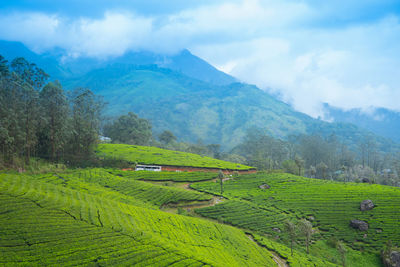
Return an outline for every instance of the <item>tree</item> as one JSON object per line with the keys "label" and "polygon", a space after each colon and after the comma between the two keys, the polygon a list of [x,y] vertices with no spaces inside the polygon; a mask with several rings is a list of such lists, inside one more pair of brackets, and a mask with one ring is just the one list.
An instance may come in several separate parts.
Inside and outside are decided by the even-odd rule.
{"label": "tree", "polygon": [[123,143],[135,145],[147,145],[152,137],[151,126],[150,122],[146,119],[140,118],[135,114],[130,112],[126,115],[121,115],[117,120],[110,124],[105,125],[103,131],[104,135],[111,138],[113,143]]}
{"label": "tree", "polygon": [[341,257],[342,266],[345,267],[346,265],[346,249],[342,241],[338,241],[337,244],[337,249]]}
{"label": "tree", "polygon": [[224,177],[225,177],[223,172],[221,171],[223,170],[220,170],[218,176],[218,178],[220,182],[220,192],[222,196],[223,194],[223,181]]}
{"label": "tree", "polygon": [[219,159],[221,157],[220,152],[220,147],[222,147],[218,144],[209,144],[208,146],[207,144],[207,149],[208,149],[212,157]]}
{"label": "tree", "polygon": [[23,131],[24,139],[23,153],[25,156],[25,162],[29,163],[31,155],[37,143],[37,129],[40,116],[39,96],[38,92],[42,87],[49,76],[41,69],[34,64],[29,63],[28,61],[21,57],[14,59],[11,63],[11,68],[14,78],[14,83],[19,87],[19,91],[21,94],[20,98],[23,116],[18,119],[18,120],[23,122],[24,133]]}
{"label": "tree", "polygon": [[286,220],[284,223],[284,227],[289,237],[291,246],[291,254],[293,257],[293,246],[296,239],[296,225],[292,221]]}
{"label": "tree", "polygon": [[[288,143],[278,139],[272,137],[265,134],[264,131],[258,128],[250,128],[247,132],[243,142],[232,150],[232,154],[233,153],[243,156],[247,159],[247,164],[261,170],[264,169],[269,169],[273,166],[279,166],[288,156],[289,151],[288,147]],[[276,161],[279,164],[275,164]]]}
{"label": "tree", "polygon": [[316,172],[317,172],[315,167],[312,165],[311,165],[309,170],[311,178],[315,178]]}
{"label": "tree", "polygon": [[282,162],[282,168],[283,168],[285,172],[293,174],[297,174],[298,168],[295,162],[296,161],[290,160],[284,160],[286,161]]}
{"label": "tree", "polygon": [[297,156],[295,158],[295,163],[298,168],[298,175],[301,176],[301,170],[304,164],[304,161],[301,157]]}
{"label": "tree", "polygon": [[170,131],[168,130],[163,131],[159,136],[159,139],[162,143],[167,144],[173,143],[172,142],[177,140],[176,136]]}
{"label": "tree", "polygon": [[300,219],[298,226],[301,233],[304,236],[305,240],[305,244],[307,252],[308,255],[309,253],[309,247],[311,239],[313,233],[312,224],[308,220],[304,219],[302,219],[301,221]]}
{"label": "tree", "polygon": [[69,142],[70,146],[68,155],[70,160],[75,164],[90,158],[94,155],[94,149],[98,139],[100,124],[100,117],[101,111],[104,105],[101,99],[95,96],[93,92],[86,88],[77,88],[72,93],[72,97],[71,102],[72,106],[71,125],[71,129],[72,133]]}
{"label": "tree", "polygon": [[328,167],[324,162],[320,162],[316,167],[318,175],[319,174],[321,178],[325,179],[326,177],[326,175]]}
{"label": "tree", "polygon": [[42,124],[39,144],[42,148],[44,155],[49,157],[52,161],[56,161],[56,156],[59,156],[60,152],[64,147],[67,138],[68,116],[68,102],[60,83],[57,81],[53,83],[51,82],[44,87],[40,93],[40,102],[42,110]]}
{"label": "tree", "polygon": [[11,63],[11,70],[18,76],[21,83],[30,85],[30,87],[37,91],[41,89],[44,85],[46,81],[50,76],[46,73],[34,63],[30,63],[22,57],[16,57]]}
{"label": "tree", "polygon": [[7,76],[9,73],[8,62],[1,54],[0,57],[0,76],[3,77]]}

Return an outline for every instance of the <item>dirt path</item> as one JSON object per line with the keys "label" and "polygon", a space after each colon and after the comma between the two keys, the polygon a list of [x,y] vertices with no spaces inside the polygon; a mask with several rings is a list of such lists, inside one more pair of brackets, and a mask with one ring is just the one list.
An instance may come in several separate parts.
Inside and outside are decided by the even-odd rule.
{"label": "dirt path", "polygon": [[[273,259],[276,263],[278,267],[289,267],[289,266],[286,261],[279,256],[276,252],[269,250],[268,251],[272,254],[273,258]],[[246,234],[250,240],[251,240],[257,244],[258,245],[259,245],[254,239],[252,235],[248,234]]]}
{"label": "dirt path", "polygon": [[[165,206],[163,209],[164,211],[176,214],[178,209],[178,207],[187,211],[193,213],[193,209],[208,207],[213,206],[224,201],[226,199],[220,196],[216,196],[212,195],[212,199],[208,201],[204,201],[193,203],[187,205],[171,206]],[[278,254],[272,251],[267,249],[272,255],[272,259],[274,260],[278,267],[289,267],[289,266],[285,260],[281,258]],[[178,187],[183,189],[197,191],[190,187],[191,183],[184,183],[180,182],[175,184],[179,184]],[[250,240],[254,242],[258,245],[259,245],[254,239],[252,235],[248,234],[246,234]],[[145,182],[151,182],[157,184],[161,184],[161,182],[147,181]],[[225,181],[232,179],[231,177],[229,177],[222,180]],[[217,182],[217,178],[215,178],[210,181]],[[208,218],[208,220],[212,220],[210,219]],[[176,182],[171,182],[174,183]]]}
{"label": "dirt path", "polygon": [[271,255],[272,253],[273,259],[277,264],[280,267],[289,267],[289,266],[284,259],[280,258],[275,252],[270,251]]}
{"label": "dirt path", "polygon": [[208,201],[200,201],[192,203],[190,203],[186,205],[185,204],[181,205],[165,205],[162,209],[167,212],[174,213],[174,214],[177,213],[178,208],[184,209],[185,210],[189,212],[193,212],[194,209],[202,208],[207,207],[213,206],[224,201],[225,199],[221,197],[215,196],[214,196]]}

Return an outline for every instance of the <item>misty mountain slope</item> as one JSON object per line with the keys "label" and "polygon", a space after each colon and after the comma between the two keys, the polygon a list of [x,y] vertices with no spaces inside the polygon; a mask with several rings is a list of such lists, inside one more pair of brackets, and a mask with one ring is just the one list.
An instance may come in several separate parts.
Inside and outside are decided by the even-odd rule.
{"label": "misty mountain slope", "polygon": [[324,106],[328,116],[337,122],[342,122],[351,123],[363,128],[367,129],[377,134],[393,140],[400,143],[400,112],[390,110],[383,108],[378,108],[370,113],[363,112],[359,109],[352,109],[348,111],[333,107],[326,104]]}
{"label": "misty mountain slope", "polygon": [[0,40],[0,54],[4,57],[10,62],[17,57],[22,57],[29,61],[29,62],[34,63],[46,71],[50,76],[59,78],[68,75],[65,69],[60,64],[58,59],[57,59],[59,55],[58,51],[54,50],[52,54],[48,53],[39,55],[32,51],[27,48],[26,46],[19,42],[15,42],[7,41]]}
{"label": "misty mountain slope", "polygon": [[63,57],[67,53],[61,49],[54,49],[50,52],[39,55],[29,49],[23,44],[19,42],[4,41],[0,39],[0,54],[10,61],[16,57],[23,57],[29,61],[34,62],[40,67],[44,69],[54,78],[62,80],[69,79],[83,75],[93,70],[104,68],[114,65],[126,65],[131,66],[152,65],[156,65],[163,68],[167,68],[196,79],[217,85],[226,85],[238,81],[233,77],[216,69],[216,68],[200,58],[192,54],[186,49],[174,55],[163,55],[145,51],[139,52],[130,51],[121,56],[105,58],[91,58],[85,57],[73,58]]}
{"label": "misty mountain slope", "polygon": [[[254,127],[261,128],[274,137],[285,138],[293,134],[320,134],[327,136],[334,134],[348,145],[353,146],[371,133],[350,124],[342,123],[330,123],[314,119],[302,113],[296,111],[288,105],[274,98],[265,92],[254,86],[246,84],[238,83],[222,86],[218,86],[194,79],[169,69],[160,68],[154,65],[144,66],[131,66],[124,64],[114,64],[106,68],[94,70],[79,78],[72,80],[68,80],[64,83],[67,88],[73,88],[77,86],[87,86],[99,94],[103,95],[108,103],[106,114],[111,117],[133,111],[146,118],[152,122],[154,132],[159,133],[167,129],[172,131],[180,140],[194,142],[201,140],[206,143],[221,143],[225,149],[230,149],[240,143],[247,130]],[[391,148],[391,142],[383,138],[376,136],[374,137],[383,149]]]}
{"label": "misty mountain slope", "polygon": [[195,56],[185,49],[178,54],[173,56],[168,60],[164,63],[157,63],[158,66],[171,69],[184,74],[190,77],[204,81],[210,83],[217,85],[228,85],[237,81],[235,78],[223,72],[217,70],[216,68],[200,58]]}
{"label": "misty mountain slope", "polygon": [[97,93],[103,95],[108,103],[107,114],[111,116],[133,111],[151,120],[155,133],[169,128],[180,138],[187,141],[194,141],[200,139],[208,143],[222,143],[230,147],[237,144],[244,135],[247,129],[255,126],[265,128],[273,135],[277,137],[283,137],[289,133],[303,133],[307,131],[303,120],[313,120],[304,114],[296,112],[284,103],[276,100],[269,95],[254,86],[237,83],[226,86],[217,86],[194,79],[173,71],[155,66],[138,66],[114,65],[106,68],[92,71],[78,79],[70,80],[64,83],[67,88],[73,88],[77,86],[88,86]]}
{"label": "misty mountain slope", "polygon": [[[329,123],[315,119],[296,111],[288,105],[274,98],[267,93],[254,86],[235,82],[234,78],[216,69],[209,64],[185,50],[175,56],[159,55],[148,52],[128,53],[121,57],[106,59],[77,58],[61,61],[62,51],[54,50],[54,54],[37,55],[19,43],[7,42],[0,42],[0,53],[7,58],[15,57],[19,53],[36,63],[51,74],[53,79],[59,79],[65,88],[88,87],[97,94],[102,95],[108,104],[105,111],[105,115],[113,117],[132,111],[151,121],[154,133],[158,134],[164,130],[171,130],[182,141],[213,143],[221,144],[224,149],[230,149],[240,143],[247,130],[254,127],[261,128],[274,137],[285,138],[293,134],[321,134],[327,137],[333,133],[342,141],[353,147],[371,133],[348,123]],[[375,135],[374,138],[382,151],[395,147],[391,141]]]}

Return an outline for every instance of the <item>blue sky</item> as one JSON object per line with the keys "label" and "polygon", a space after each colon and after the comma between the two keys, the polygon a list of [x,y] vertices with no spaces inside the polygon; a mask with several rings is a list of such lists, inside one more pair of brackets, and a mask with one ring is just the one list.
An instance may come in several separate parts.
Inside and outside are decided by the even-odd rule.
{"label": "blue sky", "polygon": [[40,54],[57,46],[65,49],[67,57],[87,56],[104,58],[120,55],[127,51],[147,50],[159,53],[175,53],[185,48],[222,70],[279,96],[299,110],[315,117],[324,115],[323,102],[345,109],[361,108],[366,112],[372,112],[372,107],[385,107],[400,111],[400,6],[399,1],[379,0],[365,0],[355,1],[279,0],[196,1],[184,0],[174,1],[152,0],[143,1],[111,0],[88,1],[82,0],[59,1],[49,0],[1,0],[0,5],[0,39],[20,41]]}

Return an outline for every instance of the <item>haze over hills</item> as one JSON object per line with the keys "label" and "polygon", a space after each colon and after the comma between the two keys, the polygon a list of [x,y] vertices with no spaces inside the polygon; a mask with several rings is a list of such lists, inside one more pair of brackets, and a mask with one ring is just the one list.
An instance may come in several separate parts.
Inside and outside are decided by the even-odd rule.
{"label": "haze over hills", "polygon": [[[354,146],[372,133],[347,123],[330,123],[315,119],[296,111],[288,105],[278,100],[255,86],[237,82],[236,79],[222,72],[185,50],[176,55],[159,55],[147,52],[129,53],[121,57],[106,59],[76,58],[77,59],[63,58],[61,49],[41,55],[35,54],[20,43],[0,41],[0,53],[9,60],[17,56],[22,56],[31,61],[36,63],[51,75],[53,79],[59,79],[65,88],[70,89],[79,86],[89,87],[97,94],[103,95],[107,103],[106,115],[112,117],[132,111],[151,121],[156,134],[164,130],[171,130],[182,141],[213,143],[221,144],[224,149],[230,149],[240,143],[247,130],[254,127],[262,129],[274,137],[285,138],[293,134],[311,134],[316,133],[326,136],[333,134],[346,143]],[[389,140],[378,136],[374,136],[382,150],[392,149],[395,145]]]}
{"label": "haze over hills", "polygon": [[337,108],[325,104],[324,106],[328,117],[333,119],[333,121],[338,121],[342,122],[351,123],[363,128],[367,129],[377,134],[393,140],[400,143],[400,138],[399,134],[400,130],[400,112],[398,112],[384,108],[380,108],[372,109],[368,112],[364,112],[360,109],[352,109],[347,111]]}

